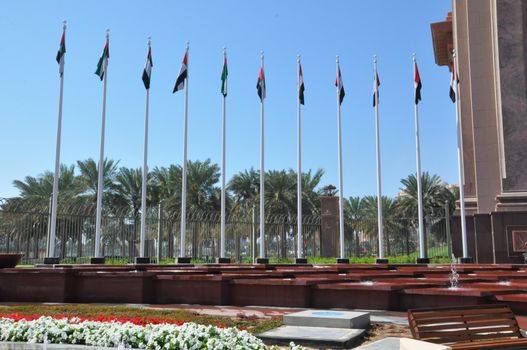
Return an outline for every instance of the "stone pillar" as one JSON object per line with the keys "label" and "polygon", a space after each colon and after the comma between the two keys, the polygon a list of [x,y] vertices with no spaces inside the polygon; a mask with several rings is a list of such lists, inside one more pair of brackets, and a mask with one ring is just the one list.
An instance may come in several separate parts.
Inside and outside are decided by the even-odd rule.
{"label": "stone pillar", "polygon": [[320,251],[321,257],[333,258],[338,256],[339,223],[339,201],[337,196],[321,196],[321,222],[320,245]]}

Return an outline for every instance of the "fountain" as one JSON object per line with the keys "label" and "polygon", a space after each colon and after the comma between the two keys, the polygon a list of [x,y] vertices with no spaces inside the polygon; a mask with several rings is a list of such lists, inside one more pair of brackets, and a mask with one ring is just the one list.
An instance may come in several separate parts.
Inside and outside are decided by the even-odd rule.
{"label": "fountain", "polygon": [[360,284],[365,285],[371,286],[374,285],[375,282],[371,280],[363,280],[359,282]]}
{"label": "fountain", "polygon": [[458,289],[459,285],[459,275],[457,271],[456,267],[454,263],[452,263],[451,266],[451,271],[449,275],[449,279],[450,283],[449,289]]}

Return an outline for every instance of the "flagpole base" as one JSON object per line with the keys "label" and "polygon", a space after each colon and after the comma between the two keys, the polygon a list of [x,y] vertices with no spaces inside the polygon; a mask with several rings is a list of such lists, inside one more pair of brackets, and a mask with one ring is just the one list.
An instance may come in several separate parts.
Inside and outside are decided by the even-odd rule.
{"label": "flagpole base", "polygon": [[46,265],[56,265],[60,263],[60,258],[56,257],[45,257],[43,263]]}
{"label": "flagpole base", "polygon": [[383,258],[380,258],[376,259],[376,264],[388,264],[389,260],[388,262],[388,259]]}
{"label": "flagpole base", "polygon": [[307,264],[308,262],[307,258],[295,258],[295,264]]}
{"label": "flagpole base", "polygon": [[189,257],[177,257],[177,260],[176,260],[178,264],[190,264],[191,262],[191,258]]}
{"label": "flagpole base", "polygon": [[349,264],[349,259],[347,258],[337,258],[336,260],[337,264]]}
{"label": "flagpole base", "polygon": [[221,257],[217,258],[217,263],[220,264],[230,264],[231,262],[231,258],[224,257]]}
{"label": "flagpole base", "polygon": [[460,263],[463,264],[470,264],[474,262],[472,257],[461,257],[460,259]]}
{"label": "flagpole base", "polygon": [[256,260],[256,264],[269,264],[269,258],[257,258]]}
{"label": "flagpole base", "polygon": [[417,264],[428,264],[430,263],[430,259],[428,258],[417,258],[416,261]]}
{"label": "flagpole base", "polygon": [[105,264],[105,258],[103,257],[91,257],[90,260],[90,264]]}
{"label": "flagpole base", "polygon": [[135,264],[150,264],[151,262],[151,258],[149,257],[135,257]]}

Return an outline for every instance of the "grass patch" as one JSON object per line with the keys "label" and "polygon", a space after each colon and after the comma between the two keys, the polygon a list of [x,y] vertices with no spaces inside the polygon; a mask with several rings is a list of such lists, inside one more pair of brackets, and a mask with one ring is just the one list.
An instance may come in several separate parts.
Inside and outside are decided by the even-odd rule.
{"label": "grass patch", "polygon": [[281,318],[262,319],[254,317],[246,317],[241,315],[236,317],[201,315],[191,311],[182,309],[172,309],[166,310],[143,308],[139,308],[124,306],[106,306],[100,305],[78,304],[48,305],[31,304],[27,305],[19,305],[0,307],[0,313],[5,314],[17,313],[23,315],[69,316],[72,317],[95,318],[99,316],[103,316],[141,318],[153,318],[177,321],[192,322],[200,324],[207,325],[230,327],[235,327],[239,329],[244,329],[253,334],[263,332],[282,325]]}

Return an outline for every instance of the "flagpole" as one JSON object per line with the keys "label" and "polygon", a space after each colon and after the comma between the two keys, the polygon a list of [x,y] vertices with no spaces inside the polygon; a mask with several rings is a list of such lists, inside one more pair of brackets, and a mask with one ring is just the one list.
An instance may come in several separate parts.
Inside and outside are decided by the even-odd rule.
{"label": "flagpole", "polygon": [[[224,262],[225,254],[225,241],[226,201],[226,137],[226,94],[221,94],[223,95],[222,104],[222,139],[221,162],[221,216],[220,239],[220,262]],[[226,61],[226,48],[223,49],[224,61],[224,65]]]}
{"label": "flagpole", "polygon": [[[62,117],[63,103],[64,72],[63,67],[61,67],[60,84],[59,103],[58,118],[56,143],[55,168],[52,194],[51,217],[51,221],[49,237],[48,253],[48,257],[55,258],[56,225],[57,217],[58,190],[58,186],[60,174],[60,162],[61,140]],[[65,36],[67,26],[67,22],[63,21],[63,36]]]}
{"label": "flagpole", "polygon": [[302,177],[301,154],[301,103],[300,96],[301,82],[300,71],[301,67],[300,56],[299,54],[297,57],[298,74],[297,93],[297,224],[298,230],[297,253],[298,262],[305,262],[302,260],[303,256],[303,250],[302,209]]}
{"label": "flagpole", "polygon": [[[145,241],[146,221],[147,205],[146,201],[147,193],[148,169],[147,161],[148,153],[148,133],[149,111],[149,87],[146,90],[146,105],[144,125],[144,150],[142,178],[142,184],[141,207],[141,217],[140,240],[140,257],[143,258],[145,257]],[[152,38],[148,37],[148,52],[150,52],[151,43],[151,39]],[[147,60],[149,59],[147,56]]]}
{"label": "flagpole", "polygon": [[[101,227],[102,205],[104,173],[104,144],[105,134],[106,112],[106,104],[107,82],[108,70],[107,72],[108,58],[105,58],[103,63],[104,67],[103,88],[102,122],[101,125],[100,152],[98,171],[97,203],[96,212],[96,223],[95,246],[95,258],[101,258],[100,249]],[[106,41],[109,42],[109,28],[106,31]]]}
{"label": "flagpole", "polygon": [[464,186],[465,182],[464,171],[463,147],[462,138],[462,128],[460,116],[460,100],[458,78],[457,68],[458,66],[456,59],[457,55],[455,49],[453,51],[454,69],[453,73],[455,89],[456,122],[457,136],[458,170],[459,182],[460,204],[461,227],[462,237],[462,246],[463,256],[461,260],[464,263],[469,263],[473,260],[469,257],[468,250],[468,245],[466,227],[465,204],[465,199]]}
{"label": "flagpole", "polygon": [[375,88],[374,92],[375,106],[376,141],[376,159],[377,181],[377,192],[378,220],[378,246],[379,248],[378,263],[382,263],[386,262],[384,258],[384,235],[383,216],[382,199],[381,176],[380,144],[379,111],[378,107],[379,103],[378,92],[379,87],[378,82],[377,61],[377,57],[375,54],[374,59],[374,80]]}
{"label": "flagpole", "polygon": [[[418,103],[414,104],[415,125],[416,147],[416,159],[417,181],[418,202],[418,206],[419,244],[420,249],[418,262],[428,262],[427,255],[425,237],[423,223],[423,210],[422,197],[421,174],[420,145],[419,132],[419,122]],[[415,77],[416,57],[415,52],[413,55],[414,71],[414,75]]]}
{"label": "flagpole", "polygon": [[187,68],[187,74],[185,84],[185,91],[184,114],[184,132],[183,155],[182,187],[181,206],[181,215],[180,238],[180,258],[183,258],[182,261],[187,262],[185,251],[186,226],[186,208],[187,186],[187,145],[188,123],[188,94],[189,66],[188,61],[189,47],[189,43],[188,41],[186,46]]}
{"label": "flagpole", "polygon": [[[337,85],[337,105],[338,127],[338,168],[339,176],[338,180],[339,184],[339,232],[340,252],[339,257],[340,261],[344,261],[345,257],[344,242],[344,207],[343,184],[342,147],[341,124],[341,112],[340,93],[340,89]],[[336,62],[337,76],[340,80],[339,71],[339,57],[337,54],[336,58]],[[340,85],[341,83],[337,84]]]}
{"label": "flagpole", "polygon": [[[264,242],[265,234],[265,180],[264,157],[264,101],[266,92],[264,86],[262,90],[261,103],[260,130],[260,250],[260,258],[265,260],[265,240]],[[264,70],[264,53],[265,52],[261,51],[261,69]]]}

